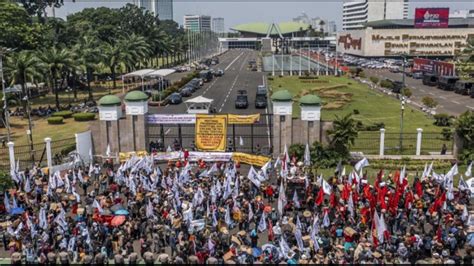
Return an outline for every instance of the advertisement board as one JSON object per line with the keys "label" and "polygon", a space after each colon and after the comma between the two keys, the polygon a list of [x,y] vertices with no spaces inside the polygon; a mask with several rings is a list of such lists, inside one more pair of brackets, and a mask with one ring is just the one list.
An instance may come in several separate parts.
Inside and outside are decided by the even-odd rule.
{"label": "advertisement board", "polygon": [[435,74],[442,76],[442,75],[453,76],[455,75],[455,65],[452,63],[427,59],[421,58],[415,58],[413,62],[414,62],[413,67],[413,71],[411,72],[421,72]]}
{"label": "advertisement board", "polygon": [[449,8],[415,8],[415,23],[414,28],[448,28],[449,22]]}
{"label": "advertisement board", "polygon": [[196,117],[195,138],[196,146],[199,150],[206,151],[224,151],[226,146],[227,124],[227,115],[201,115],[197,114]]}
{"label": "advertisement board", "polygon": [[422,58],[415,58],[413,62],[414,62],[413,67],[413,72],[420,72],[429,73],[433,73],[433,64],[434,66],[433,60],[426,59]]}

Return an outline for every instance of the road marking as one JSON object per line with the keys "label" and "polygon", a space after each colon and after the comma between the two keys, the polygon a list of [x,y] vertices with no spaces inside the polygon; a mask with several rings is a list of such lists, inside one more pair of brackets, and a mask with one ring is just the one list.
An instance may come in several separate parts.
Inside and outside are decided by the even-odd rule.
{"label": "road marking", "polygon": [[[240,67],[239,71],[232,84],[228,92],[227,96],[229,96],[235,86],[236,83],[239,77],[243,67],[245,63],[245,60],[243,60],[242,65]],[[223,102],[219,110],[219,114],[221,112],[226,102],[228,97],[226,97]],[[242,52],[236,59],[240,57],[244,52]],[[236,61],[234,60],[231,64],[232,64]],[[247,57],[247,53],[245,57],[246,59]]]}
{"label": "road marking", "polygon": [[243,52],[237,56],[224,70],[225,71],[226,71],[231,67],[234,62],[238,60],[239,57],[240,59],[240,56],[245,52]]}
{"label": "road marking", "polygon": [[446,97],[445,96],[441,96],[438,98],[445,99],[446,101]]}
{"label": "road marking", "polygon": [[451,102],[456,104],[460,104],[460,103],[454,100],[451,101]]}
{"label": "road marking", "polygon": [[436,95],[434,93],[430,92],[428,93],[431,95]]}

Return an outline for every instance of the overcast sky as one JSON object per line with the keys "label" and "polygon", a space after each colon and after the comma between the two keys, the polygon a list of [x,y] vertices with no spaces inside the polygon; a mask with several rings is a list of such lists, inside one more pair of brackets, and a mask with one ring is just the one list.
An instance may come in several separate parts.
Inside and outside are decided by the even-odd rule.
{"label": "overcast sky", "polygon": [[[247,0],[209,0],[205,1],[187,0],[174,0],[174,20],[180,24],[182,24],[184,14],[198,14],[209,15],[213,17],[223,17],[225,20],[225,27],[227,29],[238,24],[252,22],[279,22],[288,21],[304,12],[311,17],[319,17],[336,21],[339,30],[340,29],[342,18],[342,0],[326,1],[319,0],[279,1],[261,0],[257,1]],[[56,10],[56,16],[65,18],[68,14],[77,12],[88,7],[97,7],[104,6],[114,8],[118,8],[128,3],[134,2],[131,0],[103,0],[99,1],[87,0],[76,0],[74,4],[71,0],[65,0],[64,6]],[[465,9],[474,9],[473,0],[441,1],[435,1],[418,0],[414,1],[410,1],[410,16],[412,16],[415,7],[448,7],[452,10]]]}

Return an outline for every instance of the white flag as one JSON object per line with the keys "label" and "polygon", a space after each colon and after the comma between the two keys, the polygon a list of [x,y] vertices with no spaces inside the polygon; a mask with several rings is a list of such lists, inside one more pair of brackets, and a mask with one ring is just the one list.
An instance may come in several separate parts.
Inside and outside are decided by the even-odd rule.
{"label": "white flag", "polygon": [[300,205],[296,190],[294,190],[293,199],[292,198],[295,208],[299,209],[300,207]]}
{"label": "white flag", "polygon": [[152,218],[156,217],[154,215],[154,211],[153,206],[150,200],[149,199],[146,209],[146,217],[148,218]]}
{"label": "white flag", "polygon": [[93,205],[93,207],[98,209],[98,212],[102,214],[103,213],[103,209],[102,208],[96,199],[95,198],[92,207]]}
{"label": "white flag", "polygon": [[244,146],[243,138],[240,136],[239,140],[239,144],[240,146]]}
{"label": "white flag", "polygon": [[107,144],[106,152],[106,156],[109,157],[110,157],[111,153],[111,149],[109,144]]}
{"label": "white flag", "polygon": [[349,196],[348,203],[348,209],[352,218],[354,218],[354,205],[352,196],[352,192],[351,191]]}
{"label": "white flag", "polygon": [[468,220],[469,216],[469,215],[466,205],[464,205],[462,216],[461,215],[462,221],[466,222]]}
{"label": "white flag", "polygon": [[458,184],[458,189],[461,190],[465,190],[469,188],[467,184],[464,180],[462,176],[460,176]]}
{"label": "white flag", "polygon": [[330,225],[330,220],[328,214],[328,212],[326,211],[323,218],[323,226],[325,227],[329,227]]}
{"label": "white flag", "polygon": [[368,162],[367,158],[363,157],[365,158],[361,159],[359,162],[358,161],[354,167],[355,170],[358,171],[362,169],[367,166],[369,166],[369,162]]}
{"label": "white flag", "polygon": [[216,210],[213,210],[212,216],[213,222],[213,227],[215,227],[219,224],[218,223],[216,215]]}
{"label": "white flag", "polygon": [[[378,239],[381,244],[384,242],[384,233],[387,229],[384,219],[383,213],[381,213],[380,218],[375,222],[378,222],[377,227],[377,235]],[[377,213],[374,214],[377,215]]]}
{"label": "white flag", "polygon": [[433,161],[432,161],[429,166],[426,172],[426,176],[425,174],[424,178],[428,178],[430,175],[431,177],[431,175],[433,168]]}
{"label": "white flag", "polygon": [[471,162],[467,168],[465,174],[466,177],[471,177],[472,173],[472,168],[474,161],[471,161]]}
{"label": "white flag", "polygon": [[399,184],[403,184],[403,182],[405,178],[406,174],[406,165],[404,165],[401,171],[399,180]]}
{"label": "white flag", "polygon": [[278,204],[278,211],[281,217],[281,215],[283,215],[284,206],[285,206],[287,201],[286,199],[285,190],[283,184],[283,180],[280,185],[279,191]]}
{"label": "white flag", "polygon": [[247,177],[255,186],[260,187],[261,183],[261,182],[258,178],[258,174],[255,169],[254,169],[252,165],[251,167],[247,176]]}
{"label": "white flag", "polygon": [[39,218],[39,226],[44,230],[46,230],[48,226],[48,224],[46,216],[46,210],[43,208],[40,209]]}
{"label": "white flag", "polygon": [[304,159],[304,165],[306,166],[310,166],[311,164],[311,158],[309,144],[307,143],[305,148]]}
{"label": "white flag", "polygon": [[232,222],[230,212],[229,206],[226,207],[225,216],[225,223],[229,226],[233,225],[232,224]]}
{"label": "white flag", "polygon": [[251,204],[249,202],[248,207],[249,211],[248,218],[248,222],[252,222],[251,221],[254,216],[254,215]]}
{"label": "white flag", "polygon": [[328,195],[331,195],[332,191],[332,187],[331,186],[327,181],[322,178],[322,185],[324,193]]}
{"label": "white flag", "polygon": [[259,223],[258,225],[258,229],[260,232],[264,232],[267,229],[266,218],[265,212],[263,212]]}
{"label": "white flag", "polygon": [[11,209],[9,200],[7,192],[5,192],[4,195],[4,202],[5,210],[8,212],[10,212]]}

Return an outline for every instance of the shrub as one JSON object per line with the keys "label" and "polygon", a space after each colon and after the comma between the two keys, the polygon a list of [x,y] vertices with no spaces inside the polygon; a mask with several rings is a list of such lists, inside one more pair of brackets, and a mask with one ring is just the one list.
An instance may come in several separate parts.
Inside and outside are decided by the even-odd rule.
{"label": "shrub", "polygon": [[366,74],[362,71],[357,75],[361,78],[365,78],[366,76]]}
{"label": "shrub", "polygon": [[55,116],[57,117],[51,117],[47,119],[48,124],[54,125],[55,124],[63,124],[63,117],[59,116]]}
{"label": "shrub", "polygon": [[273,77],[268,77],[268,80],[272,81],[273,79],[274,81]]}
{"label": "shrub", "polygon": [[354,109],[353,112],[354,116],[355,115],[361,114],[360,113],[358,109]]}
{"label": "shrub", "polygon": [[372,76],[368,79],[371,79],[369,80],[375,84],[378,84],[379,80],[379,78]]}
{"label": "shrub", "polygon": [[438,104],[438,102],[432,98],[428,96],[426,96],[422,98],[422,103],[429,108],[435,108]]}
{"label": "shrub", "polygon": [[408,98],[410,98],[412,95],[412,91],[408,88],[406,87],[402,89],[402,94]]}
{"label": "shrub", "polygon": [[90,121],[95,119],[95,114],[93,113],[76,113],[78,114],[74,114],[73,117],[75,121]]}
{"label": "shrub", "polygon": [[441,133],[443,137],[443,140],[447,140],[445,141],[451,140],[452,136],[452,130],[449,128],[443,128]]}
{"label": "shrub", "polygon": [[391,81],[387,80],[383,80],[380,82],[380,86],[388,89],[393,89],[394,85]]}
{"label": "shrub", "polygon": [[441,113],[442,114],[438,114],[434,115],[434,119],[435,119],[434,125],[443,127],[450,126],[452,125],[452,121],[451,123],[452,117],[447,114]]}
{"label": "shrub", "polygon": [[54,117],[61,117],[65,119],[70,118],[72,117],[73,113],[74,112],[68,111],[58,111],[60,112],[56,112],[51,115]]}

